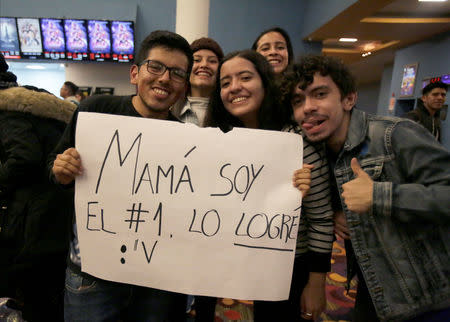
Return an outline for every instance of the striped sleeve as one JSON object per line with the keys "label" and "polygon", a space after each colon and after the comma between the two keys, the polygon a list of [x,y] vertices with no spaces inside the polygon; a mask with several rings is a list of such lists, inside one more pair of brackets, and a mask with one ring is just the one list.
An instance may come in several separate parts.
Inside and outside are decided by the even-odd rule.
{"label": "striped sleeve", "polygon": [[[302,213],[299,226],[297,241],[296,256],[304,255],[308,256],[308,260],[309,270],[315,272],[326,272],[330,270],[331,264],[331,254],[334,237],[333,214],[331,200],[329,170],[328,163],[322,147],[317,145],[313,145],[304,139],[303,142],[303,162],[315,166],[311,171],[311,184],[309,192],[302,202]],[[285,129],[285,131],[301,134],[301,129],[297,126],[292,126]]]}

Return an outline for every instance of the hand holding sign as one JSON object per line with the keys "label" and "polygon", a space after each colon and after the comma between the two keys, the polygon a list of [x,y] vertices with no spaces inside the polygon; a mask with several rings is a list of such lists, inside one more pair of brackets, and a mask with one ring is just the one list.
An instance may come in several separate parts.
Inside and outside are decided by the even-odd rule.
{"label": "hand holding sign", "polygon": [[310,189],[311,179],[311,171],[314,167],[315,166],[309,164],[305,164],[304,163],[303,168],[299,169],[294,172],[293,180],[293,184],[296,188],[302,192],[302,196],[304,199],[308,193]]}
{"label": "hand holding sign", "polygon": [[74,148],[70,148],[66,150],[61,154],[58,154],[53,164],[52,171],[55,176],[57,181],[62,184],[70,184],[74,180],[76,176],[82,173],[81,159],[78,151]]}
{"label": "hand holding sign", "polygon": [[352,158],[351,163],[351,167],[356,178],[346,183],[342,186],[343,190],[342,196],[349,210],[360,214],[365,213],[370,209],[373,203],[373,181],[370,177],[361,167],[358,162],[356,158]]}

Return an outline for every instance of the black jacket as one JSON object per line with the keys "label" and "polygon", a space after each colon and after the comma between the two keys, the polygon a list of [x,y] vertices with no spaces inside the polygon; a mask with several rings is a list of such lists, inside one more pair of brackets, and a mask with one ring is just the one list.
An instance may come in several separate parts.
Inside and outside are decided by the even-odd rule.
{"label": "black jacket", "polygon": [[441,129],[440,110],[435,113],[432,117],[421,100],[419,100],[416,109],[408,112],[403,117],[414,121],[420,124],[426,128],[440,143],[441,141]]}
{"label": "black jacket", "polygon": [[67,252],[68,246],[72,194],[49,181],[46,171],[46,159],[60,138],[76,107],[74,104],[62,100],[50,94],[33,91],[18,87],[0,90],[0,255],[0,289],[11,274],[30,269],[45,260],[47,265],[53,265],[47,260],[56,254],[63,254]]}

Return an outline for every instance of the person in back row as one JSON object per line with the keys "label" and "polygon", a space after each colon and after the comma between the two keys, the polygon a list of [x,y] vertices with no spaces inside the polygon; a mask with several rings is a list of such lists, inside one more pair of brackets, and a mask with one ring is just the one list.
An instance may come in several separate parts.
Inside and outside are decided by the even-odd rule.
{"label": "person in back row", "polygon": [[448,88],[447,84],[439,82],[429,84],[423,88],[421,100],[419,100],[417,108],[409,112],[405,115],[403,117],[410,119],[422,125],[441,143],[441,122],[440,113],[445,101]]}
{"label": "person in back row", "polygon": [[[183,122],[196,124],[198,126],[203,127],[205,118],[211,95],[215,87],[219,63],[223,58],[223,51],[217,42],[210,38],[203,37],[192,42],[190,46],[193,52],[194,61],[190,78],[189,87],[187,96],[180,100],[172,107],[171,112]],[[204,321],[214,321],[216,297],[195,296],[195,321],[199,322]],[[194,300],[193,296],[188,296],[188,306],[187,310],[191,311]]]}
{"label": "person in back row", "polygon": [[[7,71],[8,67],[0,53],[0,242],[0,298],[11,298],[17,302],[25,320],[30,321],[63,321],[63,300],[64,280],[69,239],[69,233],[71,218],[71,194],[50,182],[46,173],[46,160],[60,138],[76,107],[72,104],[31,86],[18,87],[15,75]],[[3,315],[0,312],[0,320],[7,321],[2,319]]]}
{"label": "person in back row", "polygon": [[[293,321],[314,320],[318,318],[326,306],[325,287],[326,272],[330,271],[330,265],[333,236],[333,215],[330,196],[328,166],[326,160],[321,158],[315,147],[305,141],[303,147],[303,169],[296,170],[296,186],[304,179],[305,171],[310,172],[310,190],[302,202],[302,213],[298,229],[297,244],[289,299],[284,301],[254,301],[254,322],[269,321],[289,322]],[[216,126],[225,131],[229,131],[234,127],[241,127],[270,130],[287,131],[300,134],[300,129],[292,123],[288,107],[280,104],[279,90],[275,83],[272,68],[262,55],[252,50],[245,50],[228,54],[220,64],[217,83],[211,102],[210,109],[207,119],[207,125]]]}
{"label": "person in back row", "polygon": [[252,49],[263,55],[271,65],[275,74],[277,77],[281,75],[293,61],[294,55],[290,38],[287,32],[283,29],[279,27],[274,27],[264,31],[260,34],[252,45]]}
{"label": "person in back row", "polygon": [[326,154],[332,169],[336,207],[340,208],[336,220],[344,234],[348,235],[352,248],[347,253],[347,274],[349,281],[355,273],[359,276],[353,321],[449,321],[450,309],[450,153],[431,136],[425,128],[407,119],[371,115],[354,108],[357,96],[355,81],[348,68],[341,62],[331,57],[313,55],[303,57],[286,76],[284,86],[287,90],[286,102],[291,102],[295,119],[301,126],[309,141],[323,144],[326,148]]}
{"label": "person in back row", "polygon": [[73,103],[79,106],[79,102],[77,98],[76,99],[76,94],[78,90],[78,86],[73,83],[74,82],[66,81],[63,85],[60,90],[60,96],[65,100]]}
{"label": "person in back row", "polygon": [[[169,111],[170,107],[185,94],[188,80],[193,64],[193,56],[188,42],[180,35],[167,31],[154,31],[143,40],[134,65],[130,69],[130,83],[136,85],[137,94],[132,96],[94,96],[82,101],[79,111],[103,113],[174,121],[178,120]],[[80,271],[82,250],[78,248],[76,229],[74,226],[74,237],[71,244],[71,250],[66,277],[65,321],[170,321],[179,322],[185,319],[186,295],[161,290],[102,280]],[[81,156],[74,147],[75,130],[78,110],[72,119],[48,164],[52,179],[63,185],[71,185],[82,170]]]}
{"label": "person in back row", "polygon": [[217,75],[217,71],[219,64],[223,57],[223,52],[219,44],[212,39],[203,37],[194,41],[190,45],[193,52],[194,60],[187,97],[177,102],[171,110],[174,115],[184,122],[188,123],[192,123],[202,127],[204,123],[204,120],[209,102],[210,97],[214,89]]}

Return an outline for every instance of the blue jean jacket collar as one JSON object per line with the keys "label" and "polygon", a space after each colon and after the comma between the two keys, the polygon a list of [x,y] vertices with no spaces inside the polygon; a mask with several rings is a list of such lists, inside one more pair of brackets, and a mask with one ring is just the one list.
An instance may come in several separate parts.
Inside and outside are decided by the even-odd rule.
{"label": "blue jean jacket collar", "polygon": [[364,140],[367,132],[368,124],[366,116],[366,113],[355,108],[353,108],[351,113],[351,117],[348,131],[346,140],[344,144],[344,150],[349,151],[361,144]]}

